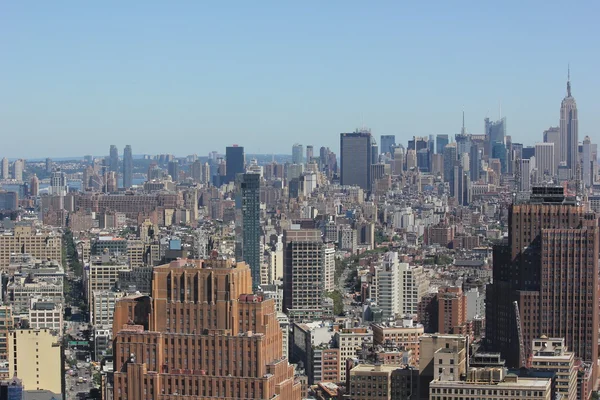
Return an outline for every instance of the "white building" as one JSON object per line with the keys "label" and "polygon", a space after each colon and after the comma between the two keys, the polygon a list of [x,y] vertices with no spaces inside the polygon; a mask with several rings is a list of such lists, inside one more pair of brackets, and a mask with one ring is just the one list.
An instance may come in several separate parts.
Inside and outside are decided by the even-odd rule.
{"label": "white building", "polygon": [[429,291],[429,281],[422,266],[412,266],[407,263],[400,263],[399,265],[401,276],[401,286],[402,290],[401,297],[401,312],[403,316],[416,316],[417,314],[418,305],[422,298]]}
{"label": "white building", "polygon": [[[336,347],[340,349],[340,366],[344,366],[347,359],[351,359],[358,358],[357,351],[361,349],[363,342],[373,342],[373,334],[371,330],[366,328],[353,328],[349,329],[344,329],[334,333],[334,340]],[[344,382],[346,381],[346,368],[340,367],[340,380]]]}
{"label": "white building", "polygon": [[554,143],[535,143],[535,153],[538,175],[538,182],[542,182],[547,180],[547,178],[554,176],[555,165],[554,164],[555,157],[554,156]]}
{"label": "white building", "polygon": [[31,329],[47,329],[54,331],[62,332],[63,320],[63,309],[62,304],[44,300],[41,297],[31,298],[29,313],[29,321]]}
{"label": "white building", "polygon": [[384,317],[395,317],[402,313],[401,295],[402,289],[401,278],[401,274],[399,266],[398,255],[396,252],[388,252],[384,255],[382,265],[375,268],[375,275],[373,281],[373,291],[372,295],[373,299],[382,310]]}
{"label": "white building", "polygon": [[471,320],[478,316],[485,316],[485,297],[481,294],[477,288],[473,288],[464,293],[467,299],[467,320]]}
{"label": "white building", "polygon": [[574,353],[568,352],[564,338],[549,338],[543,335],[541,338],[533,340],[532,345],[532,368],[540,370],[550,371],[556,373],[556,387],[557,393],[563,395],[565,400],[575,400],[577,397],[577,369],[575,366],[575,360]]}
{"label": "white building", "polygon": [[102,291],[93,291],[93,307],[91,311],[91,321],[94,326],[105,325],[112,325],[113,321],[113,316],[116,302],[124,296],[124,292],[113,290],[106,290]]}

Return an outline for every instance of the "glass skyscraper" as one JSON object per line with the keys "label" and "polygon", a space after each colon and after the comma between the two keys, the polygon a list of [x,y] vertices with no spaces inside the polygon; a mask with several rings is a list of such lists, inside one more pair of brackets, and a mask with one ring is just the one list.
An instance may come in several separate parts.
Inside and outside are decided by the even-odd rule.
{"label": "glass skyscraper", "polygon": [[241,201],[242,235],[242,258],[250,267],[252,279],[252,284],[255,289],[260,283],[260,241],[262,235],[260,221],[260,174],[250,173],[245,173],[240,176],[239,186]]}

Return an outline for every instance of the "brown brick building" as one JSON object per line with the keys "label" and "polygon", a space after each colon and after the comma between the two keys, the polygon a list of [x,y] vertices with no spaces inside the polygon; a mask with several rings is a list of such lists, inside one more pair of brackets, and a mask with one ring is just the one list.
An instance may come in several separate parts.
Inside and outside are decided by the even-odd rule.
{"label": "brown brick building", "polygon": [[467,324],[467,299],[460,287],[444,287],[439,289],[437,299],[438,297],[438,329],[440,333],[447,334],[461,334],[465,335],[468,333]]}
{"label": "brown brick building", "polygon": [[233,399],[300,399],[302,386],[294,380],[294,369],[282,355],[282,336],[277,319],[274,302],[253,294],[250,270],[245,263],[232,264],[231,260],[193,260],[181,259],[154,269],[152,298],[141,296],[128,297],[118,302],[115,308],[113,329],[115,333],[114,354],[114,400],[168,400],[176,393],[181,400],[191,400],[212,398]]}
{"label": "brown brick building", "polygon": [[495,246],[494,251],[493,284],[488,285],[486,296],[486,339],[489,348],[501,352],[509,366],[519,366],[519,347],[513,301],[517,301],[519,306],[526,356],[530,354],[532,340],[541,336],[564,337],[567,345],[576,355],[596,368],[598,343],[598,220],[596,215],[587,211],[576,199],[564,196],[562,187],[534,187],[530,199],[516,202],[509,208],[509,235],[507,243]]}

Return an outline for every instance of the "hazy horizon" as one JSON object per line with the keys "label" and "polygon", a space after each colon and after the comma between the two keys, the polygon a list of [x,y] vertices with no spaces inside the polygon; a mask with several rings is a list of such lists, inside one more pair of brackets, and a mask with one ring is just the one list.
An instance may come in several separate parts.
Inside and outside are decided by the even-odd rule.
{"label": "hazy horizon", "polygon": [[339,134],[364,125],[370,128],[377,141],[382,134],[395,134],[397,142],[404,144],[413,136],[460,133],[463,108],[468,133],[483,133],[483,118],[505,116],[512,141],[531,145],[542,140],[542,131],[558,124],[560,103],[566,92],[567,64],[571,66],[572,89],[579,111],[579,141],[588,135],[598,142],[594,126],[600,126],[600,113],[597,39],[600,33],[595,19],[600,7],[595,1],[569,4],[536,2],[414,4],[349,2],[257,3],[236,2],[212,4],[185,2],[173,4],[134,1],[125,3],[110,2],[96,3],[5,3],[0,18],[0,50],[5,56],[0,66],[0,131],[4,140],[0,157],[29,159],[107,153],[110,144],[132,146],[135,154],[205,155],[214,150],[223,153],[226,146],[236,143],[255,154],[290,154],[294,142],[328,147],[339,154]]}

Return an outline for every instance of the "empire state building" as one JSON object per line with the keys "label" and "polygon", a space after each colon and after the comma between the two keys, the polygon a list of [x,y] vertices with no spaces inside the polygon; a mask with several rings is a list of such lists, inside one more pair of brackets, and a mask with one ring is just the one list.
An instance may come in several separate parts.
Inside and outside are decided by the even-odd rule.
{"label": "empire state building", "polygon": [[570,169],[570,177],[574,177],[577,171],[578,153],[578,116],[576,102],[571,93],[570,74],[569,72],[567,83],[567,96],[561,101],[560,118],[560,161],[566,162],[566,166]]}

